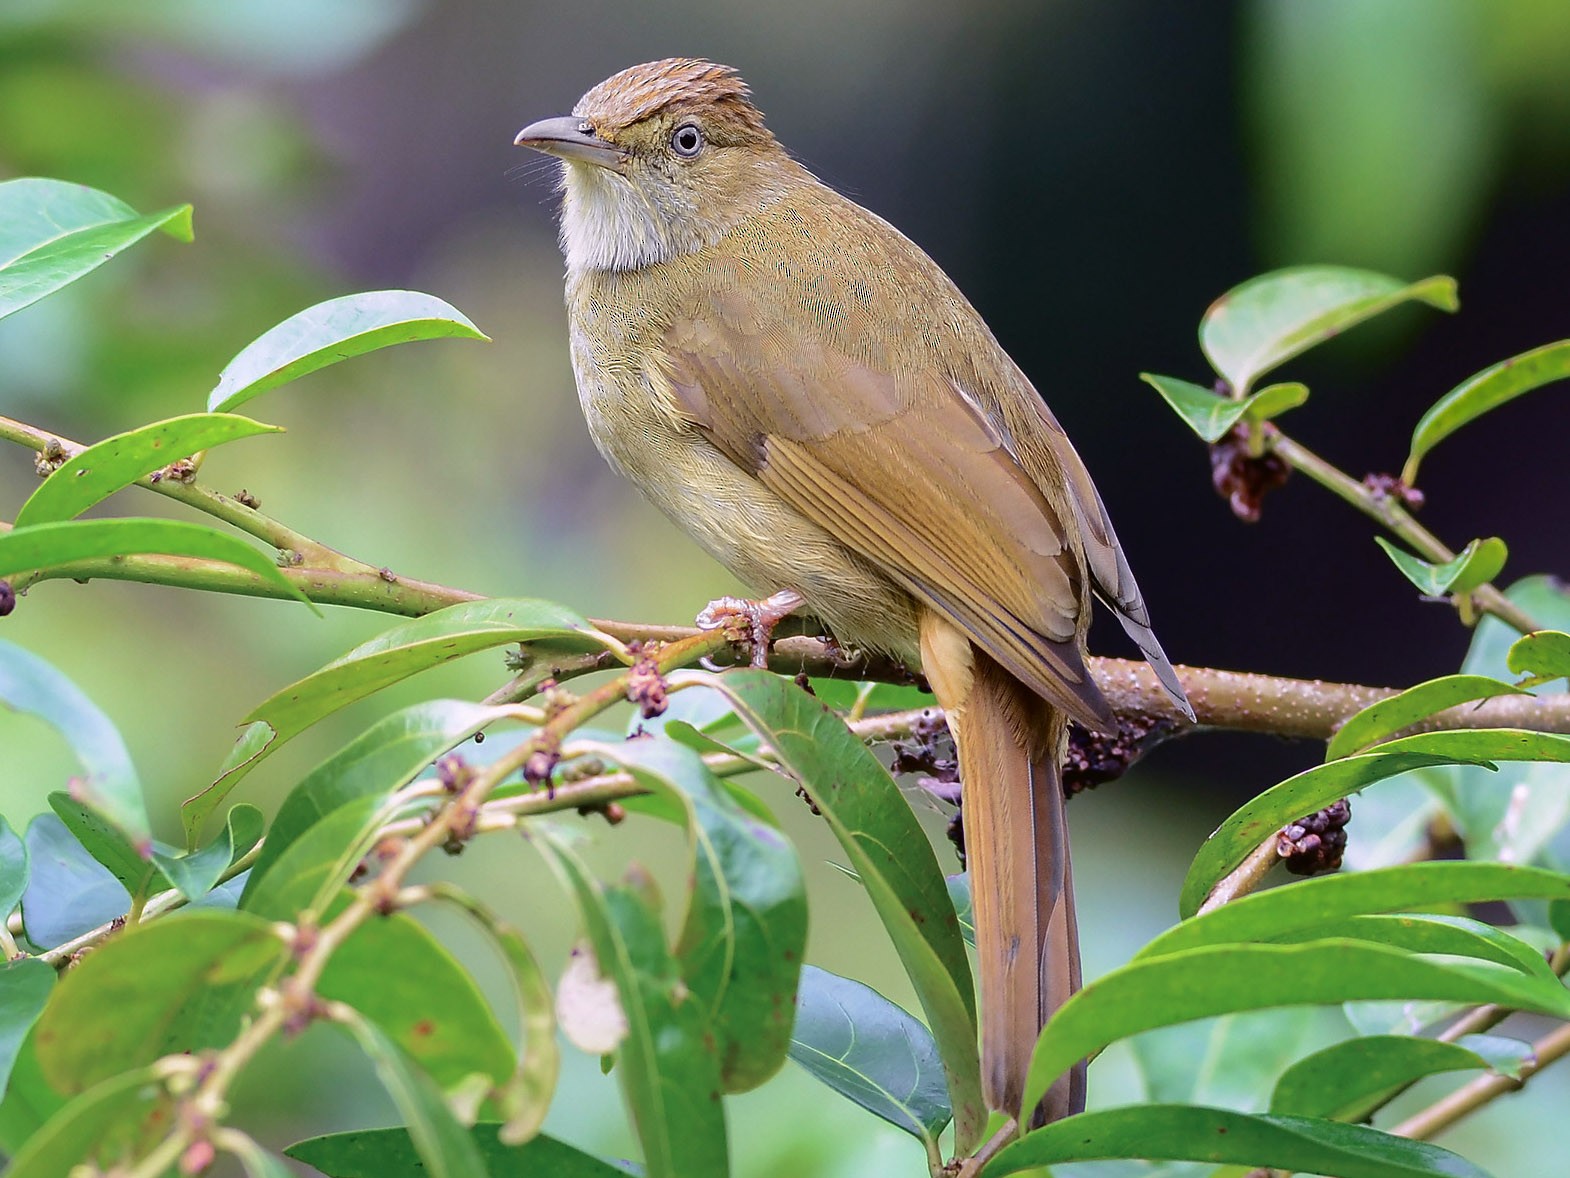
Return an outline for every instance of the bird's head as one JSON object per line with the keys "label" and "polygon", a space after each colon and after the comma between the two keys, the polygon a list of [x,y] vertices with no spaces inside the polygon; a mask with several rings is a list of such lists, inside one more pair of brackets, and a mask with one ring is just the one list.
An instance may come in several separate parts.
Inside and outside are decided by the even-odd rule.
{"label": "bird's head", "polygon": [[771,202],[800,170],[783,151],[748,98],[749,90],[734,69],[699,59],[673,58],[631,67],[588,90],[569,116],[541,120],[522,129],[514,143],[561,158],[563,197],[561,239],[569,270],[630,270],[664,262],[714,244],[746,216]]}

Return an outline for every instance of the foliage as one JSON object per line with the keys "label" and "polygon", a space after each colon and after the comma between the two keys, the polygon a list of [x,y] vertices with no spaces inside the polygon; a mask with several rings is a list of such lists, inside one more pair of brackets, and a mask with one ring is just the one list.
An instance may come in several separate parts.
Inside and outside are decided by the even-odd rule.
{"label": "foliage", "polygon": [[[1464,381],[1417,425],[1403,482],[1354,481],[1281,434],[1276,418],[1309,399],[1303,384],[1253,385],[1292,357],[1405,300],[1455,309],[1455,285],[1313,266],[1261,276],[1215,303],[1199,334],[1222,385],[1146,377],[1205,442],[1304,471],[1422,554],[1390,547],[1400,570],[1480,626],[1463,674],[1427,681],[1344,717],[1324,762],[1257,794],[1198,848],[1178,901],[1183,920],[1067,1003],[1037,1041],[1025,1109],[1074,1061],[1129,1040],[1152,1098],[1011,1136],[981,1104],[965,881],[945,879],[929,838],[865,736],[910,735],[922,721],[912,692],[795,682],[764,670],[688,670],[730,649],[723,631],[641,642],[548,601],[494,599],[402,580],[320,544],[199,482],[205,450],[275,429],[229,411],[316,368],[396,342],[484,336],[441,299],[399,290],[349,296],[305,310],[257,338],[226,368],[206,406],[81,447],[2,418],[4,438],[36,449],[43,482],[0,533],[4,597],[56,577],[116,577],[412,615],[257,705],[228,760],[184,806],[185,848],[155,841],[137,772],[115,724],[47,660],[0,642],[0,702],[46,721],[71,745],[83,771],[20,836],[0,819],[0,915],[11,916],[0,983],[0,1139],[16,1175],[56,1175],[80,1163],[199,1173],[216,1151],[232,1153],[250,1175],[276,1175],[282,1164],[248,1136],[231,1085],[279,1037],[324,1021],[359,1045],[399,1113],[401,1127],[308,1139],[287,1152],[329,1174],[539,1172],[570,1177],[626,1172],[539,1132],[558,1077],[557,1030],[617,1073],[650,1178],[727,1173],[726,1095],[757,1087],[792,1058],[831,1089],[914,1137],[937,1175],[951,1156],[987,1176],[1099,1158],[1274,1167],[1331,1175],[1474,1175],[1484,1171],[1401,1126],[1364,1124],[1416,1079],[1467,1070],[1520,1079],[1569,1050],[1570,880],[1563,851],[1570,737],[1528,729],[1447,725],[1448,710],[1482,700],[1542,701],[1570,672],[1570,605],[1536,579],[1497,591],[1506,547],[1493,537],[1454,553],[1417,524],[1401,500],[1424,452],[1474,418],[1570,371],[1570,345],[1552,344]],[[67,286],[157,228],[188,236],[189,208],[144,217],[107,194],[54,180],[0,183],[0,315]],[[1384,863],[1253,894],[1247,867],[1302,815],[1404,775],[1430,792],[1429,812],[1465,839],[1466,861]],[[921,1006],[920,1019],[865,984],[803,963],[808,915],[804,866],[769,809],[793,787],[816,809],[881,919]],[[546,860],[581,919],[585,937],[553,994],[529,938],[452,883],[412,883],[408,873],[434,851],[512,832]],[[272,819],[228,796],[264,758],[337,711],[450,660],[519,646],[511,679],[484,701],[431,698],[386,713],[298,781]],[[684,832],[688,870],[683,894],[669,906],[640,870],[614,881],[595,874],[556,815],[578,812]],[[1528,1010],[1553,1021],[1536,1045],[1475,1033],[1358,1033],[1336,1012],[1337,1031],[1304,1042],[1304,1006],[1347,1011],[1365,1028],[1388,1002],[1421,1002],[1429,1028],[1466,1010]],[[513,1036],[445,944],[408,914],[436,904],[462,911],[498,951],[520,1013]],[[132,486],[170,497],[221,524],[79,515]],[[1507,793],[1545,818],[1528,838],[1487,820]],[[625,741],[588,726],[629,698],[642,718]],[[1233,1081],[1225,1102],[1201,1082],[1195,1047]],[[1501,927],[1469,916],[1470,905],[1510,903],[1518,921]],[[573,676],[609,672],[581,694],[563,686]]]}

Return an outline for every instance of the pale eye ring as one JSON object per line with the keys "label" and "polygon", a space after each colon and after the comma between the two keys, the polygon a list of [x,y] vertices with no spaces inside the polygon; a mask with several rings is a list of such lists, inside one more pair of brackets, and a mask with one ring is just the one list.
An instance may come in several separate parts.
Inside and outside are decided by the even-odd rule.
{"label": "pale eye ring", "polygon": [[670,142],[672,149],[678,156],[689,159],[698,155],[706,143],[699,127],[693,123],[684,123],[673,132]]}

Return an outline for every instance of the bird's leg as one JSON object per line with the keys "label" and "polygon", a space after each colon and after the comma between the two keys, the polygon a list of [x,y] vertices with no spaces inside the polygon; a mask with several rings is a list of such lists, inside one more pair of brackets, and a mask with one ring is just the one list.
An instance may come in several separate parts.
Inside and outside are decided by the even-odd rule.
{"label": "bird's leg", "polygon": [[766,665],[768,648],[773,630],[778,623],[805,603],[804,596],[792,589],[783,589],[760,601],[728,596],[713,601],[697,616],[696,625],[705,630],[727,628],[738,642],[745,641],[751,645],[751,666],[761,668]]}

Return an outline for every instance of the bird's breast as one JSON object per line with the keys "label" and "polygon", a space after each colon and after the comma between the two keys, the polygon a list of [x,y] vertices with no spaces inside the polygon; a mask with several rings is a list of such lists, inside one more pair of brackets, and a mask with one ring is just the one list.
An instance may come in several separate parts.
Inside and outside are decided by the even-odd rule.
{"label": "bird's breast", "polygon": [[756,593],[795,588],[844,641],[911,660],[918,658],[914,607],[909,593],[825,529],[805,517],[723,453],[681,413],[663,375],[669,368],[662,351],[664,327],[658,298],[640,299],[628,291],[628,275],[617,275],[611,292],[595,291],[592,283],[578,283],[569,293],[571,355],[583,414],[594,442],[609,463],[712,556]]}

